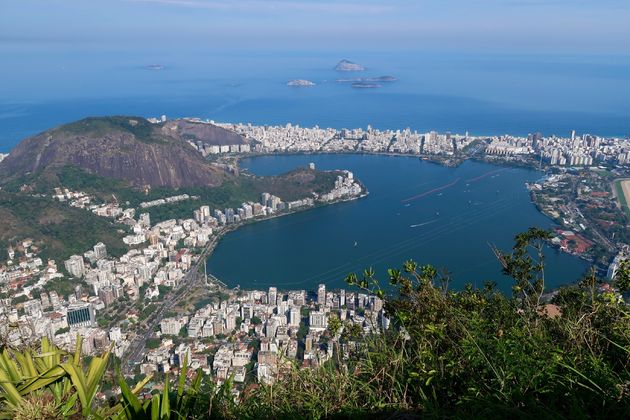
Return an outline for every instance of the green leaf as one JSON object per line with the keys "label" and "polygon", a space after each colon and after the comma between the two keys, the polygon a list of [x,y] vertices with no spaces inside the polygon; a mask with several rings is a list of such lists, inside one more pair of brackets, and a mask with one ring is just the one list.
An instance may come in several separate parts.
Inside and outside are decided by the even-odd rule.
{"label": "green leaf", "polygon": [[121,388],[121,393],[124,403],[125,411],[130,412],[135,415],[137,415],[143,411],[141,403],[137,396],[135,395],[136,393],[131,390],[122,376],[120,376],[118,381]]}
{"label": "green leaf", "polygon": [[91,399],[89,398],[87,386],[85,377],[83,371],[78,368],[75,364],[66,362],[61,365],[64,370],[69,374],[73,385],[81,403],[82,407],[82,413],[85,417],[89,414],[91,407]]}
{"label": "green leaf", "polygon": [[169,389],[169,375],[167,374],[165,375],[164,388],[162,394],[161,403],[161,407],[160,414],[161,418],[166,418],[169,416],[170,412]]}
{"label": "green leaf", "polygon": [[160,420],[160,394],[155,394],[150,401],[151,411],[151,419],[154,420]]}
{"label": "green leaf", "polygon": [[78,333],[76,337],[76,342],[74,356],[73,363],[74,361],[75,366],[80,366],[81,357],[82,343],[82,338]]}
{"label": "green leaf", "polygon": [[178,380],[177,397],[176,408],[179,412],[180,408],[181,410],[182,400],[185,390],[185,384],[186,376],[188,368],[188,353],[187,351],[184,357],[183,366],[180,372]]}
{"label": "green leaf", "polygon": [[19,389],[20,393],[24,395],[31,393],[35,391],[43,388],[61,379],[66,375],[66,371],[60,366],[56,366],[34,378],[30,379],[23,384]]}
{"label": "green leaf", "polygon": [[22,398],[20,394],[12,383],[13,382],[4,370],[0,368],[0,386],[4,391],[4,397],[8,402],[14,406],[18,406],[21,402]]}
{"label": "green leaf", "polygon": [[0,357],[0,361],[11,382],[17,383],[23,379],[23,374],[19,369],[16,363],[13,361],[6,348],[5,348],[2,353]]}

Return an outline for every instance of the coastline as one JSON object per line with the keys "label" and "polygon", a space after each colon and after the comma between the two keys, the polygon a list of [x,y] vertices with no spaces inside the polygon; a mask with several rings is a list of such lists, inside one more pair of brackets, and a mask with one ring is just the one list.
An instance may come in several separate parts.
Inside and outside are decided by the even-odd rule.
{"label": "coastline", "polygon": [[[225,235],[235,231],[243,226],[311,210],[317,208],[340,203],[354,201],[368,196],[369,192],[362,182],[358,181],[364,192],[357,196],[343,198],[325,203],[321,203],[311,206],[300,207],[294,210],[283,212],[228,226],[216,232],[210,241],[202,250],[200,254],[193,259],[193,265],[184,275],[184,284],[171,290],[172,296],[156,311],[152,317],[144,321],[145,326],[142,330],[137,332],[129,347],[125,352],[128,361],[136,361],[141,356],[147,338],[159,322],[163,319],[166,312],[172,308],[186,296],[196,285],[201,277],[199,271],[202,265],[206,266],[209,259]],[[213,283],[219,290],[236,289],[240,287],[227,285],[218,276],[208,272],[208,282]],[[125,373],[130,366],[128,363],[123,365]]]}
{"label": "coastline", "polygon": [[[535,161],[508,160],[497,158],[488,158],[485,156],[474,156],[437,157],[433,155],[389,152],[379,152],[347,150],[335,151],[290,151],[268,152],[255,152],[239,155],[235,155],[229,156],[233,164],[239,165],[239,160],[244,158],[248,159],[268,156],[333,155],[361,155],[415,158],[427,162],[446,167],[456,168],[468,160],[479,162],[506,168],[522,168],[544,173],[550,168],[546,165],[540,165]],[[565,254],[577,257],[592,264],[595,263],[595,258],[591,256],[570,252],[553,243],[548,240],[548,246],[553,249]],[[564,227],[548,214],[544,212],[535,200],[530,196],[531,202],[539,213],[547,218],[558,228],[563,229]],[[602,266],[595,267],[600,270],[606,269]],[[244,172],[249,174],[246,168]],[[361,184],[364,189],[365,185]]]}
{"label": "coastline", "polygon": [[[346,197],[324,203],[316,203],[316,205],[299,207],[293,210],[285,211],[275,214],[245,221],[237,224],[232,225],[217,231],[214,235],[213,239],[210,244],[203,249],[200,257],[205,259],[204,265],[212,255],[214,251],[224,236],[244,226],[295,214],[312,210],[323,207],[341,203],[355,201],[367,197],[369,192],[363,183],[359,180],[363,192],[359,196]],[[231,287],[222,281],[219,277],[212,273],[207,273],[212,277],[212,281],[216,283],[215,279],[219,281],[218,286],[232,289],[238,286]]]}

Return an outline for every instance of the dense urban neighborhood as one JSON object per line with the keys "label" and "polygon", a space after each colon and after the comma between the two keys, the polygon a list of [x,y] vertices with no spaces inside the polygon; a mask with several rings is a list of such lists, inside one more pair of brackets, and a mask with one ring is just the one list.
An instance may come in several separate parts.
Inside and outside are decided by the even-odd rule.
{"label": "dense urban neighborhood", "polygon": [[[284,293],[271,288],[268,292],[230,290],[219,280],[210,275],[200,275],[205,258],[220,236],[241,224],[340,200],[357,199],[366,193],[350,172],[346,171],[335,180],[334,188],[327,193],[289,202],[269,193],[262,193],[259,202],[246,202],[240,208],[212,209],[201,205],[191,219],[163,221],[152,225],[149,213],[141,213],[136,217],[136,208],[123,208],[115,203],[102,203],[85,192],[56,188],[53,199],[126,225],[131,229],[122,241],[131,248],[119,258],[109,257],[105,243],[98,243],[81,255],[72,255],[59,266],[54,260],[43,262],[32,240],[26,239],[8,247],[6,261],[0,268],[3,299],[0,311],[4,319],[0,332],[4,343],[14,346],[38,341],[42,337],[48,337],[61,348],[73,349],[78,335],[82,337],[83,352],[88,355],[98,354],[113,345],[114,354],[132,361],[137,357],[142,372],[167,372],[183,363],[185,353],[192,365],[214,373],[221,380],[236,372],[236,382],[243,382],[246,373],[271,382],[277,373],[275,359],[280,353],[297,357],[298,336],[306,348],[300,350],[300,360],[315,365],[329,358],[331,350],[323,346],[329,316],[338,316],[341,321],[354,323],[362,328],[373,329],[382,321],[382,303],[364,294],[326,291],[323,284],[315,301],[303,290]],[[195,305],[203,304],[195,313],[156,318],[157,306],[176,302],[172,295],[199,285],[212,298],[196,300]],[[141,209],[195,198],[183,194],[140,204]],[[249,366],[254,357],[252,345],[258,346],[256,370]],[[149,320],[160,328],[146,330]],[[215,353],[214,362],[209,362],[208,356]],[[158,339],[157,348],[144,349],[151,346]]]}
{"label": "dense urban neighborhood", "polygon": [[[238,208],[210,208],[199,195],[175,194],[140,202],[135,208],[116,201],[105,201],[87,192],[57,186],[49,197],[59,203],[114,221],[127,229],[119,232],[128,251],[119,256],[112,256],[102,241],[63,261],[44,260],[36,243],[28,237],[12,242],[0,267],[1,314],[5,320],[0,327],[3,342],[10,345],[32,342],[46,336],[62,348],[71,350],[80,335],[85,355],[96,355],[113,345],[113,353],[123,360],[126,374],[166,373],[181,368],[184,362],[211,375],[218,384],[231,380],[236,394],[253,381],[272,383],[295,363],[303,367],[318,366],[338,354],[347,358],[361,343],[352,339],[389,328],[381,299],[369,293],[343,290],[329,290],[321,283],[317,290],[251,290],[231,289],[205,270],[205,259],[223,235],[245,223],[281,215],[319,205],[360,198],[368,192],[350,171],[338,171],[332,190],[291,201],[265,191],[258,202],[245,202]],[[295,125],[261,126],[238,124],[217,124],[247,139],[246,143],[215,145],[189,139],[188,143],[206,158],[218,159],[218,164],[237,169],[239,157],[255,154],[297,153],[381,153],[411,155],[453,166],[470,157],[508,165],[525,165],[547,170],[541,180],[527,185],[534,203],[559,225],[550,242],[564,251],[591,260],[612,278],[630,250],[623,189],[615,190],[616,179],[623,178],[630,154],[627,140],[572,134],[570,138],[546,137],[540,135],[479,137],[400,130],[303,128]],[[152,221],[148,210],[184,203],[199,205],[190,218]],[[335,348],[342,333],[346,337],[340,350]],[[167,118],[149,119],[153,124],[163,124]],[[215,124],[193,119],[196,124]]]}

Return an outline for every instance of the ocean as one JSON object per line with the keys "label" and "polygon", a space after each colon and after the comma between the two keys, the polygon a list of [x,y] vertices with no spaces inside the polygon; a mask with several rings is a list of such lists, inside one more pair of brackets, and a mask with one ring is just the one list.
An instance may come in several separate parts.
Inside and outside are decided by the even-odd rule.
{"label": "ocean", "polygon": [[[192,116],[222,121],[262,124],[295,124],[347,128],[372,126],[378,128],[450,131],[475,135],[492,134],[523,134],[539,131],[545,134],[567,134],[572,130],[603,135],[626,136],[630,134],[630,57],[594,56],[480,55],[414,51],[410,52],[226,52],[181,49],[165,51],[147,48],[147,52],[116,50],[94,50],[50,45],[12,47],[10,43],[0,44],[3,64],[0,68],[0,153],[7,153],[23,138],[54,126],[89,116],[114,114],[175,117]],[[335,82],[339,77],[391,75],[399,79],[378,89],[357,89]],[[331,70],[342,57],[364,64],[368,69],[361,74],[342,74]],[[318,86],[307,88],[288,87],[285,82],[296,77],[314,81]],[[162,64],[162,70],[146,69],[151,64]]]}

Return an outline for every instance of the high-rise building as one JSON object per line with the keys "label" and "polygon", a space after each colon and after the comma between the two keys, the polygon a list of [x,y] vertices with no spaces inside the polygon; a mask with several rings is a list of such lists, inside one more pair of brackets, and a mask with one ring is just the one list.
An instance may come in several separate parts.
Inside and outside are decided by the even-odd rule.
{"label": "high-rise building", "polygon": [[75,289],[75,296],[77,300],[80,300],[82,297],[83,292],[82,287],[80,284],[78,285],[76,285],[74,291]]}
{"label": "high-rise building", "polygon": [[77,255],[72,255],[68,260],[64,261],[64,265],[66,269],[71,276],[79,278],[83,276],[85,272],[84,260],[81,256]]}
{"label": "high-rise building", "polygon": [[150,214],[148,213],[141,213],[139,217],[139,223],[143,226],[147,228],[150,228],[151,223],[150,222]]}
{"label": "high-rise building", "polygon": [[115,300],[114,292],[112,286],[105,286],[101,288],[100,288],[98,292],[98,295],[105,305],[108,306],[114,302]]}
{"label": "high-rise building", "polygon": [[229,223],[233,223],[234,221],[235,212],[233,208],[226,208],[225,211],[226,222]]}
{"label": "high-rise building", "polygon": [[91,303],[78,302],[68,306],[67,315],[67,321],[69,326],[84,326],[88,327],[91,326],[95,326],[95,312],[93,307]]}
{"label": "high-rise building", "polygon": [[327,327],[327,317],[326,313],[318,311],[312,311],[309,315],[309,328],[312,330],[325,330]]}
{"label": "high-rise building", "polygon": [[232,312],[225,317],[225,330],[227,331],[231,331],[235,329],[236,327],[236,317]]}
{"label": "high-rise building", "polygon": [[163,335],[178,335],[182,327],[187,320],[188,319],[170,318],[166,318],[160,322],[160,329]]}
{"label": "high-rise building", "polygon": [[55,292],[54,290],[49,293],[50,303],[53,307],[54,309],[58,309],[61,305],[61,301],[56,291]]}
{"label": "high-rise building", "polygon": [[281,200],[279,197],[275,196],[271,196],[269,200],[268,201],[268,207],[272,208],[274,211],[277,210],[278,206],[281,202]]}
{"label": "high-rise building", "polygon": [[253,306],[250,304],[243,304],[240,309],[241,311],[241,318],[244,320],[249,320],[254,317],[253,316]]}
{"label": "high-rise building", "polygon": [[120,342],[122,339],[122,335],[121,328],[119,327],[112,327],[109,333],[109,340],[113,342]]}
{"label": "high-rise building", "polygon": [[275,287],[270,287],[268,293],[268,304],[271,305],[276,305],[277,303],[277,288]]}
{"label": "high-rise building", "polygon": [[48,295],[46,292],[42,292],[40,296],[41,304],[42,302],[42,307],[45,309],[51,306],[51,303]]}
{"label": "high-rise building", "polygon": [[243,207],[245,213],[244,218],[244,219],[248,219],[253,217],[253,210],[252,206],[246,203],[245,202],[242,206],[242,209]]}
{"label": "high-rise building", "polygon": [[95,255],[97,260],[104,259],[108,256],[107,255],[106,245],[101,242],[98,242],[93,248]]}
{"label": "high-rise building", "polygon": [[296,307],[294,307],[289,310],[288,315],[288,325],[291,327],[297,327],[300,325],[301,317],[300,309]]}
{"label": "high-rise building", "polygon": [[321,305],[325,305],[326,303],[326,288],[325,284],[319,284],[317,294],[317,303]]}

